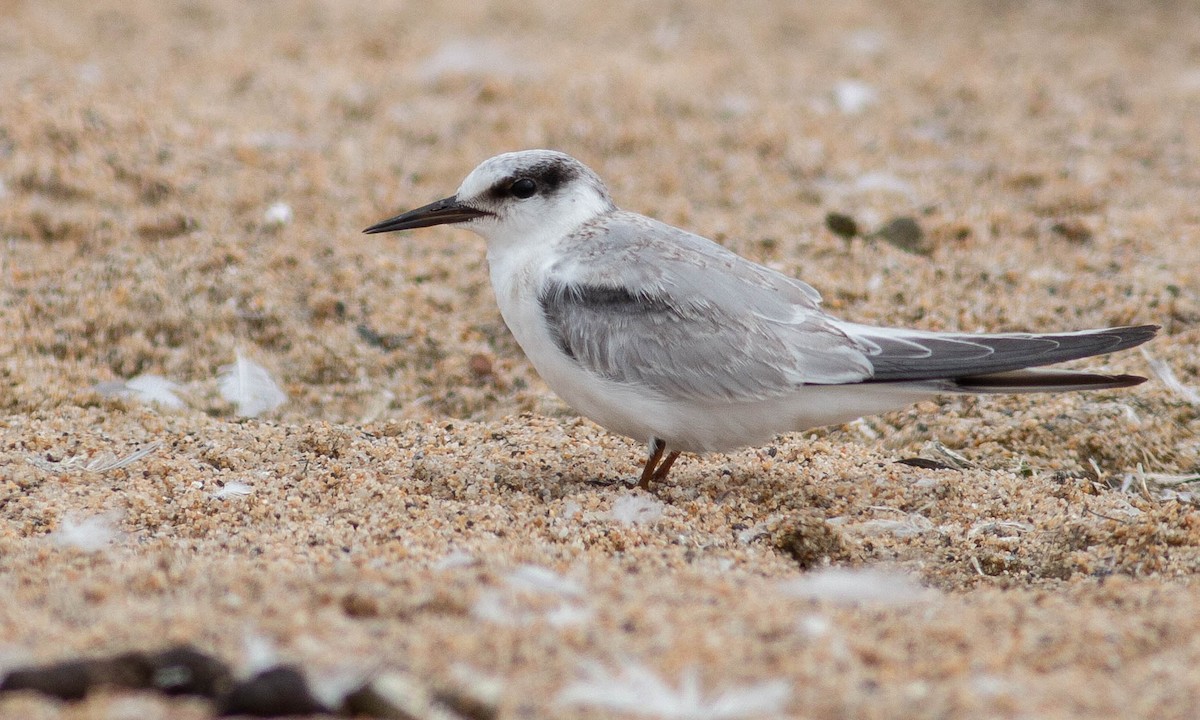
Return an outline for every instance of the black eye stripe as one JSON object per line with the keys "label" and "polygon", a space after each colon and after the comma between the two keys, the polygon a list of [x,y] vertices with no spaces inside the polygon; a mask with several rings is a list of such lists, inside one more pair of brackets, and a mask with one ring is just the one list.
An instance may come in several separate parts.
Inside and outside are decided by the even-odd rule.
{"label": "black eye stripe", "polygon": [[579,171],[565,163],[551,160],[538,163],[522,168],[505,178],[500,180],[488,190],[488,194],[497,201],[514,198],[524,199],[537,195],[549,196],[557,193],[579,176]]}

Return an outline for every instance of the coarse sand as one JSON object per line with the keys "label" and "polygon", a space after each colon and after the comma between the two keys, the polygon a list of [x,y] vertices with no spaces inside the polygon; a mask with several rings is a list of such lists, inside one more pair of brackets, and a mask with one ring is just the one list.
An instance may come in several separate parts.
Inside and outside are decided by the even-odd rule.
{"label": "coarse sand", "polygon": [[[1200,438],[1200,14],[1190,2],[840,2],[646,3],[123,0],[0,0],[0,669],[187,643],[228,661],[240,676],[279,662],[297,666],[324,700],[376,677],[473,699],[428,711],[485,717],[1195,717],[1200,710]],[[685,456],[653,496],[630,488],[645,447],[580,419],[540,381],[505,328],[492,298],[482,241],[450,227],[382,237],[359,234],[369,224],[450,193],[481,159],[529,146],[562,149],[594,167],[622,206],[701,233],[819,289],[833,313],[859,321],[955,330],[1062,330],[1151,321],[1164,329],[1146,348],[1073,365],[1152,377],[1134,390],[1046,396],[947,398],[725,455]],[[0,717],[211,717],[210,703],[108,689],[69,704],[26,693],[0,694]],[[240,354],[278,382],[288,401],[249,419],[222,395],[220,373]],[[848,215],[863,232],[847,240],[826,227],[828,213]],[[897,217],[916,220],[919,238],[875,233]]]}

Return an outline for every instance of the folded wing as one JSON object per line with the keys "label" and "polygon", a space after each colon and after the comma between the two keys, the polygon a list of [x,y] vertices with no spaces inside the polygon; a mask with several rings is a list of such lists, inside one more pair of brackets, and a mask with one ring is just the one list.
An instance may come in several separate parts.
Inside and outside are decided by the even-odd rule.
{"label": "folded wing", "polygon": [[[641,385],[668,398],[736,402],[782,396],[807,383],[834,384],[859,382],[870,377],[871,367],[862,349],[832,324],[832,319],[819,309],[820,294],[805,284],[749,262],[710,241],[638,215],[617,212],[599,225],[574,235],[576,243],[549,272],[538,298],[552,338],[562,352],[593,374],[616,382]],[[604,233],[604,243],[592,242],[593,233]]]}
{"label": "folded wing", "polygon": [[[931,390],[974,392],[1021,392],[1122,387],[1139,383],[1143,378],[1036,369],[1047,365],[1127,349],[1152,339],[1158,327],[1146,325],[1050,334],[962,334],[873,327],[840,321],[820,310],[820,295],[806,284],[750,262],[708,240],[639,215],[618,212],[572,236],[575,244],[548,273],[538,299],[553,340],[562,352],[594,375],[619,383],[640,385],[667,398],[736,402],[783,396],[806,384],[927,383]],[[604,243],[593,241],[602,232]]]}
{"label": "folded wing", "polygon": [[873,368],[872,381],[906,381],[968,377],[1003,373],[1109,353],[1137,346],[1154,337],[1158,326],[1144,325],[1048,334],[1007,333],[1003,334],[970,334],[936,333],[839,323],[840,328],[865,348]]}

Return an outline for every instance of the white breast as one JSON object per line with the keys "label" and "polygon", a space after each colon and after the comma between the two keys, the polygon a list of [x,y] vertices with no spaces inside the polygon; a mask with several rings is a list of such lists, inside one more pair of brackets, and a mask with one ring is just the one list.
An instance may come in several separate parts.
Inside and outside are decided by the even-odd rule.
{"label": "white breast", "polygon": [[662,402],[650,396],[642,389],[622,386],[590,374],[562,352],[547,329],[538,295],[549,268],[546,253],[509,248],[504,253],[488,253],[489,269],[498,305],[505,322],[537,372],[552,390],[578,412],[610,430],[646,442],[653,434],[654,418],[662,416],[665,409]]}

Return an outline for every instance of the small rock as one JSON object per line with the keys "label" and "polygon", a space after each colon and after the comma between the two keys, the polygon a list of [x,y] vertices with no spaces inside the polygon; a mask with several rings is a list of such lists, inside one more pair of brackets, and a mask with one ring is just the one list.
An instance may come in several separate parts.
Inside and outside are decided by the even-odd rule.
{"label": "small rock", "polygon": [[1054,223],[1051,227],[1051,231],[1067,240],[1071,242],[1080,244],[1085,243],[1091,240],[1093,236],[1093,232],[1089,226],[1082,221],[1078,220],[1065,220]]}
{"label": "small rock", "polygon": [[874,236],[882,239],[886,242],[906,252],[921,255],[928,255],[932,250],[924,244],[924,233],[916,221],[912,217],[902,216],[891,220],[877,231]]}
{"label": "small rock", "polygon": [[67,661],[58,664],[36,667],[25,667],[12,670],[0,683],[0,693],[27,690],[63,700],[80,700],[85,697],[90,686],[90,680],[86,661]]}
{"label": "small rock", "polygon": [[845,552],[840,533],[823,519],[812,517],[799,517],[786,525],[775,535],[774,542],[775,547],[795,559],[801,569],[810,569],[829,559],[841,556]]}
{"label": "small rock", "polygon": [[236,715],[248,715],[258,717],[277,717],[293,715],[306,715],[330,712],[314,698],[304,676],[297,668],[290,666],[278,666],[262,672],[234,686],[220,704],[218,715],[224,717]]}
{"label": "small rock", "polygon": [[409,338],[400,334],[385,334],[379,332],[365,324],[359,324],[356,328],[358,335],[369,345],[388,351],[397,349],[405,346]]}
{"label": "small rock", "polygon": [[480,378],[492,375],[494,371],[492,359],[488,354],[478,353],[472,355],[469,359],[468,364],[471,371],[475,376]]}
{"label": "small rock", "polygon": [[379,717],[391,720],[461,720],[459,716],[436,703],[429,688],[412,677],[401,673],[390,672],[377,677],[345,697],[341,710],[342,715]]}
{"label": "small rock", "polygon": [[469,720],[494,720],[499,716],[498,703],[498,697],[487,697],[480,693],[473,693],[461,688],[442,688],[434,693],[434,700],[452,710],[460,716]]}
{"label": "small rock", "polygon": [[279,228],[290,223],[294,216],[291,206],[284,202],[280,201],[272,204],[267,208],[263,215],[263,225],[268,228]]}
{"label": "small rock", "polygon": [[133,689],[142,689],[150,687],[151,665],[147,657],[141,653],[131,652],[108,658],[67,661],[48,665],[19,668],[10,672],[0,683],[0,693],[27,690],[64,700],[81,700],[95,687],[106,686]]}
{"label": "small rock", "polygon": [[152,241],[170,239],[190,232],[198,228],[198,222],[192,217],[176,213],[170,213],[138,224],[136,231],[143,239]]}
{"label": "small rock", "polygon": [[181,645],[150,656],[152,686],[167,695],[193,695],[215,698],[228,692],[232,684],[232,674],[229,668],[223,661],[204,653],[189,645]]}
{"label": "small rock", "polygon": [[343,612],[348,616],[354,618],[368,618],[377,617],[380,613],[378,600],[374,597],[355,591],[351,591],[342,597],[341,604]]}
{"label": "small rock", "polygon": [[825,222],[827,228],[835,234],[844,239],[849,240],[858,235],[859,231],[856,221],[850,216],[845,214],[835,212],[831,212],[826,215]]}
{"label": "small rock", "polygon": [[911,457],[897,460],[895,464],[902,464],[925,469],[942,470],[954,470],[958,469],[935,460],[919,457]]}

